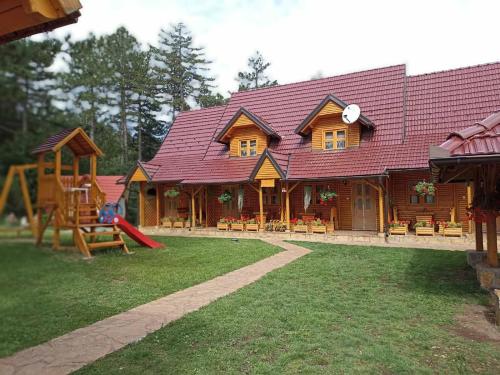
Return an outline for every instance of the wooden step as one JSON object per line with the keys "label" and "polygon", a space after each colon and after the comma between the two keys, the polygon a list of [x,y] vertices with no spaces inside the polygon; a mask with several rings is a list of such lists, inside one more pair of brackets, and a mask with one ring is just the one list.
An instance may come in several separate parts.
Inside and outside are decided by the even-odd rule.
{"label": "wooden step", "polygon": [[118,230],[116,231],[104,231],[86,232],[82,234],[85,236],[91,237],[100,236],[105,236],[118,235],[122,232]]}
{"label": "wooden step", "polygon": [[87,223],[89,224],[84,223],[80,223],[78,226],[81,228],[88,228],[105,227],[113,227],[114,225],[115,224],[99,223]]}
{"label": "wooden step", "polygon": [[92,243],[88,243],[87,245],[90,250],[94,250],[96,249],[103,248],[122,247],[124,244],[124,242],[120,240],[118,241],[96,242]]}
{"label": "wooden step", "polygon": [[97,215],[90,215],[86,216],[80,216],[79,219],[82,220],[93,220],[98,219],[99,216]]}

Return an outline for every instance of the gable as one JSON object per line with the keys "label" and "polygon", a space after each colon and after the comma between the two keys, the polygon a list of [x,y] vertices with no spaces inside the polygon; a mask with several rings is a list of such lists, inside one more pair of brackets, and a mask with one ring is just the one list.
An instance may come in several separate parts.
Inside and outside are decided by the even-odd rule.
{"label": "gable", "polygon": [[132,182],[144,182],[148,181],[148,180],[141,168],[137,167],[135,171],[132,175],[129,181]]}
{"label": "gable", "polygon": [[260,168],[259,168],[255,177],[255,179],[277,179],[281,178],[280,174],[268,158],[266,157]]}
{"label": "gable", "polygon": [[251,126],[240,126],[233,129],[231,133],[230,144],[230,148],[229,152],[231,157],[238,157],[240,154],[240,142],[243,141],[256,140],[257,144],[257,155],[261,155],[268,146],[268,139],[266,135],[258,128],[254,126],[250,125]]}

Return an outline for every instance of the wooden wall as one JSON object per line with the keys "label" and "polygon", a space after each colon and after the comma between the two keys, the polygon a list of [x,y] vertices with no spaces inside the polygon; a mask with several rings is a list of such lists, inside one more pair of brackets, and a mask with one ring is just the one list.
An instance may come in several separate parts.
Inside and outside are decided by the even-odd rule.
{"label": "wooden wall", "polygon": [[270,160],[266,157],[261,167],[257,173],[256,178],[257,179],[279,179],[280,177],[279,173],[278,173],[273,165]]}
{"label": "wooden wall", "polygon": [[347,147],[354,147],[359,146],[360,140],[360,127],[359,123],[356,123],[348,125],[344,124],[339,113],[339,115],[337,115],[319,118],[316,120],[312,126],[312,149],[323,150],[323,134],[325,130],[341,130],[345,129],[347,132]]}
{"label": "wooden wall", "polygon": [[431,177],[429,173],[424,171],[416,171],[414,172],[407,172],[395,173],[390,175],[389,186],[392,206],[398,208],[398,219],[403,220],[409,220],[414,222],[416,215],[424,215],[433,214],[436,221],[450,221],[450,209],[456,206],[456,216],[455,220],[463,224],[464,232],[468,230],[469,222],[466,214],[467,200],[467,191],[465,183],[453,184],[436,184],[436,191],[435,202],[431,204],[424,203],[414,204],[410,203],[411,188],[419,181],[425,180],[429,182]]}

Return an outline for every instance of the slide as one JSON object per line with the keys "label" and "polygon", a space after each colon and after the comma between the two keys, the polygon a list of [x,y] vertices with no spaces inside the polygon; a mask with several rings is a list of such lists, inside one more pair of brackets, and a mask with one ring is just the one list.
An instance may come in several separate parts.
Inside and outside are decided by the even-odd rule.
{"label": "slide", "polygon": [[128,222],[122,217],[120,215],[116,214],[113,219],[113,223],[116,225],[124,232],[133,240],[143,246],[151,248],[163,248],[165,244],[158,243],[142,233],[136,228]]}

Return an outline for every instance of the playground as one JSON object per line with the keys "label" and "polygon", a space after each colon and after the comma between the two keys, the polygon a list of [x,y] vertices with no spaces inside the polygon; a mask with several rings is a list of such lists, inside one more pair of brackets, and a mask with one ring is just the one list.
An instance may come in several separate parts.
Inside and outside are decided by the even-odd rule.
{"label": "playground", "polygon": [[[104,154],[80,127],[64,130],[49,137],[46,141],[35,148],[32,153],[37,162],[32,164],[14,165],[10,167],[0,194],[0,218],[4,210],[11,190],[17,177],[26,213],[27,222],[17,227],[1,228],[5,231],[15,232],[18,236],[24,231],[29,231],[36,240],[36,244],[40,246],[48,228],[50,228],[52,247],[58,251],[61,247],[61,230],[68,230],[72,232],[72,243],[86,259],[90,259],[94,250],[118,248],[125,254],[130,254],[127,244],[124,240],[123,233],[140,245],[155,249],[165,246],[145,236],[119,214],[121,207],[119,202],[108,201],[108,194],[98,182],[97,167],[97,159]],[[37,170],[36,199],[32,199],[26,176],[27,170]],[[81,164],[87,162],[91,174],[81,176],[80,171]],[[7,221],[15,222],[8,215]],[[37,209],[34,215],[33,205]]]}

